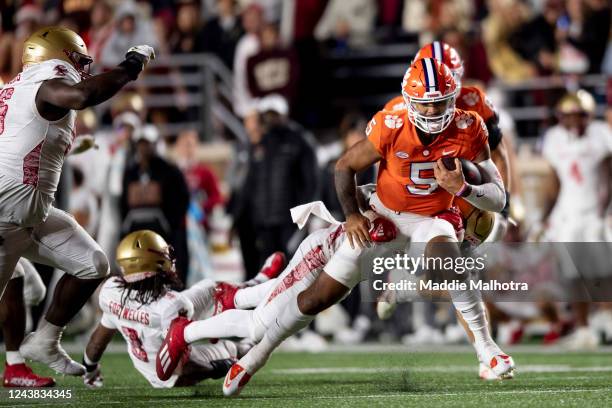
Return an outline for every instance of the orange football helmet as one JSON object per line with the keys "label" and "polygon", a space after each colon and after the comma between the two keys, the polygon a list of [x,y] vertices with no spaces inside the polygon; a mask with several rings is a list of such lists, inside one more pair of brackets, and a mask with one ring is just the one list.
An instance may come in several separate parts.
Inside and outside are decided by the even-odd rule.
{"label": "orange football helmet", "polygon": [[415,56],[413,61],[423,58],[433,58],[447,65],[449,68],[459,89],[461,86],[461,81],[464,74],[464,63],[456,49],[445,42],[439,41],[434,41],[434,42],[427,44],[420,49]]}
{"label": "orange football helmet", "polygon": [[402,95],[406,103],[409,120],[418,128],[427,134],[436,134],[441,132],[449,126],[453,119],[455,111],[455,102],[458,91],[455,80],[449,68],[444,64],[433,58],[423,58],[414,61],[405,74],[402,84]]}

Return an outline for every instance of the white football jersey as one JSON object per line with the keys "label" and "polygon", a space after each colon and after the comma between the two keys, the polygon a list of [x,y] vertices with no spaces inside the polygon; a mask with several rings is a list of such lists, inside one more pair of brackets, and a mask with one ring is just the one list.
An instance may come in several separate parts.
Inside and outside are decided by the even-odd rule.
{"label": "white football jersey", "polygon": [[545,134],[543,148],[543,155],[555,170],[560,182],[560,191],[549,221],[548,239],[555,241],[573,241],[580,242],[601,240],[604,229],[604,224],[599,214],[598,202],[599,190],[601,182],[599,172],[603,160],[612,155],[612,133],[609,126],[605,122],[593,121],[587,128],[584,136],[579,138],[559,125],[550,128]]}
{"label": "white football jersey", "polygon": [[64,158],[70,150],[75,136],[75,125],[76,111],[70,111],[61,119],[51,122],[41,117],[36,107],[35,98],[42,83],[48,79],[62,78],[71,83],[78,83],[82,79],[74,67],[62,60],[48,60],[25,69],[0,90],[0,221],[14,223],[25,226],[32,226],[44,220],[53,201],[53,196],[56,191]]}
{"label": "white football jersey", "polygon": [[597,211],[597,200],[600,182],[598,172],[604,159],[612,154],[612,134],[610,128],[605,122],[593,121],[587,128],[584,136],[579,138],[575,136],[560,125],[551,128],[545,133],[543,148],[543,154],[555,170],[560,181],[560,190],[555,210],[570,211],[574,213],[584,213]]}
{"label": "white football jersey", "polygon": [[120,280],[114,276],[106,281],[102,287],[99,297],[99,304],[103,314],[100,323],[105,327],[118,330],[122,335],[128,346],[129,355],[135,368],[156,388],[172,387],[179,377],[176,373],[166,381],[159,380],[156,373],[156,355],[162,344],[165,334],[170,323],[180,312],[191,318],[193,314],[193,304],[179,292],[169,291],[160,299],[148,305],[143,305],[133,299],[127,299],[122,307],[122,296],[124,291],[120,286]]}

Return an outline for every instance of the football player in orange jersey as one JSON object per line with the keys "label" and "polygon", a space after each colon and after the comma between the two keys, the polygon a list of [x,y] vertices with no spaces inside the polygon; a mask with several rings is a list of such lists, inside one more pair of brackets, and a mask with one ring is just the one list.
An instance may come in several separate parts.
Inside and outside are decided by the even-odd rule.
{"label": "football player in orange jersey", "polygon": [[[296,301],[288,305],[265,332],[262,339],[229,371],[224,383],[224,395],[236,395],[265,363],[274,349],[285,339],[308,325],[317,314],[339,301],[362,279],[357,262],[364,249],[371,241],[369,234],[370,222],[359,210],[355,180],[356,173],[380,162],[376,193],[370,198],[370,205],[375,212],[393,221],[399,232],[397,240],[426,244],[425,257],[458,259],[461,255],[455,225],[449,222],[452,203],[455,197],[462,197],[477,208],[498,212],[504,208],[505,200],[503,182],[495,165],[490,158],[487,129],[481,117],[473,112],[454,109],[457,90],[456,82],[447,66],[432,58],[416,60],[407,71],[402,83],[402,93],[406,101],[407,109],[395,111],[380,111],[372,119],[366,132],[369,138],[354,145],[338,160],[336,167],[336,189],[346,217],[345,229],[347,237],[311,285],[298,295]],[[475,346],[479,360],[486,364],[500,379],[513,376],[514,361],[499,348],[490,335],[484,307],[479,291],[471,288],[466,290],[449,290],[455,307],[462,315],[475,337]],[[470,185],[466,183],[458,158],[464,158],[478,163],[491,181],[480,185]],[[443,163],[443,158],[454,158],[455,170],[448,170]],[[454,280],[465,280],[463,276],[453,273]]]}
{"label": "football player in orange jersey", "polygon": [[[435,41],[424,46],[418,51],[413,60],[415,61],[422,58],[434,58],[448,66],[456,82],[458,90],[456,104],[457,108],[478,113],[483,119],[489,133],[489,138],[488,142],[493,160],[500,172],[506,188],[506,205],[501,213],[506,219],[509,215],[511,186],[516,182],[512,176],[516,176],[515,170],[510,167],[511,160],[509,156],[514,154],[513,149],[508,146],[508,141],[504,139],[499,124],[499,117],[492,103],[482,90],[475,86],[463,86],[462,81],[464,73],[464,63],[456,49],[445,42]],[[401,94],[385,103],[384,110],[396,110],[406,108],[405,101]],[[457,203],[465,219],[473,207],[467,204],[461,199]],[[506,229],[502,228],[502,232]]]}
{"label": "football player in orange jersey", "polygon": [[[475,86],[463,86],[462,82],[464,71],[464,63],[455,48],[442,41],[435,41],[422,47],[414,57],[414,61],[423,58],[433,58],[447,65],[456,82],[458,90],[457,95],[456,107],[463,110],[477,112],[485,122],[489,135],[488,142],[491,153],[491,158],[499,170],[506,189],[506,205],[501,212],[502,218],[498,218],[499,226],[495,228],[491,226],[491,238],[501,238],[506,231],[506,223],[510,210],[510,195],[511,187],[518,179],[515,169],[510,166],[510,162],[515,162],[513,149],[507,146],[508,142],[503,136],[499,125],[499,118],[493,105],[481,89]],[[391,100],[384,106],[385,110],[396,110],[407,108],[404,96],[400,95]],[[463,199],[456,199],[455,203],[459,209],[464,220],[468,218],[475,208]],[[496,378],[487,370],[486,365],[481,364],[479,368],[479,377],[490,380]],[[473,343],[473,337],[467,329],[465,322],[460,321],[466,330],[469,338]],[[466,230],[466,240],[469,235]],[[393,313],[389,309],[388,314]]]}

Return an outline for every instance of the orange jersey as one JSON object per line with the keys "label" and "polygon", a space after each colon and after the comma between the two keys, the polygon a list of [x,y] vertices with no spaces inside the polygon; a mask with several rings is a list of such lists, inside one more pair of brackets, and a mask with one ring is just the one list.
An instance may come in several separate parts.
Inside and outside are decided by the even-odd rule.
{"label": "orange jersey", "polygon": [[394,111],[380,111],[371,120],[366,130],[367,137],[382,157],[377,182],[377,195],[386,207],[394,211],[407,212],[431,216],[451,207],[454,196],[438,186],[433,173],[434,162],[443,157],[463,158],[472,161],[487,147],[488,133],[482,118],[473,112],[456,109],[453,122],[428,145],[424,146],[418,137],[416,127],[410,122],[405,109]]}
{"label": "orange jersey", "polygon": [[[477,112],[486,122],[495,115],[494,107],[483,91],[476,87],[472,86],[463,86],[456,101],[456,108],[463,110]],[[400,110],[406,108],[404,99],[401,95],[391,99],[382,109],[391,111]]]}

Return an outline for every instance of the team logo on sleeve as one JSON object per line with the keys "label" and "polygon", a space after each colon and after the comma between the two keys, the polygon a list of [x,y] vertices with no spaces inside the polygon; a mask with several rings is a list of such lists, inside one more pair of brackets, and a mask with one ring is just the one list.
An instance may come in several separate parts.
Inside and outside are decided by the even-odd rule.
{"label": "team logo on sleeve", "polygon": [[469,106],[474,106],[479,102],[480,98],[476,92],[470,92],[461,97],[463,98],[462,99],[465,104]]}
{"label": "team logo on sleeve", "polygon": [[462,114],[456,118],[456,124],[457,128],[462,129],[467,129],[473,123],[474,119],[471,115],[466,114]]}
{"label": "team logo on sleeve", "polygon": [[396,115],[386,115],[384,121],[385,124],[388,128],[393,129],[398,129],[402,127],[403,125],[403,119]]}

